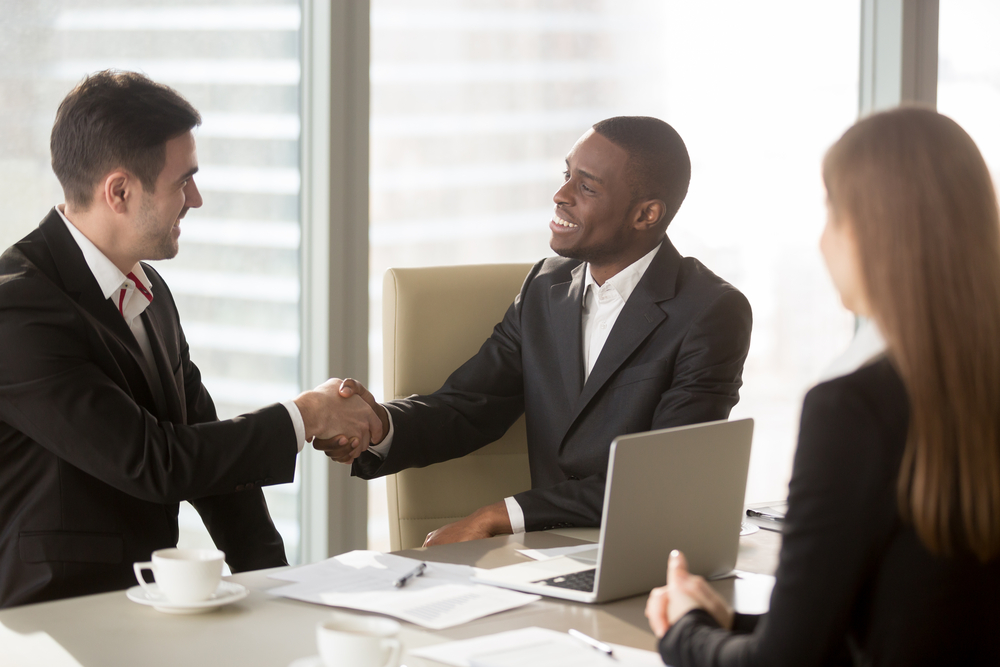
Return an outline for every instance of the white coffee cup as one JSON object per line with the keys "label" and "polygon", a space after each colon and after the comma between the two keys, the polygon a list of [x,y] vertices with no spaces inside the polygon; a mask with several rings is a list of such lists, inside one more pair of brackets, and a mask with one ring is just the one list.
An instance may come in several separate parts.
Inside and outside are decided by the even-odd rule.
{"label": "white coffee cup", "polygon": [[144,579],[142,571],[147,569],[151,571],[160,592],[171,602],[177,604],[187,604],[207,600],[216,590],[220,582],[225,555],[222,551],[215,549],[185,549],[171,548],[154,551],[150,562],[134,563],[134,572],[139,583],[152,598],[157,594]]}
{"label": "white coffee cup", "polygon": [[334,613],[325,621],[317,625],[317,645],[322,662],[325,667],[338,667],[344,665],[355,667],[398,667],[401,656],[401,643],[396,637],[401,629],[398,622],[385,618],[358,616],[348,614]]}

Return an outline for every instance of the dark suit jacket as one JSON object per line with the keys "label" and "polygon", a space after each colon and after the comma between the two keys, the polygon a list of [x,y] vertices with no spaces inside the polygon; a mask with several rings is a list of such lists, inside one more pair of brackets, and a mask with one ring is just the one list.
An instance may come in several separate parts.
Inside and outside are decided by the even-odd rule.
{"label": "dark suit jacket", "polygon": [[388,402],[396,433],[385,462],[369,451],[354,463],[354,474],[369,478],[459,457],[498,439],[523,412],[526,420],[532,489],[514,497],[524,512],[526,529],[600,525],[610,442],[618,435],[727,418],[738,399],[742,369],[750,342],[751,310],[744,296],[693,258],[682,258],[667,238],[622,310],[585,385],[581,325],[585,263],[556,257],[538,262],[529,273],[517,298],[478,353],[453,373],[435,394]]}
{"label": "dark suit jacket", "polygon": [[283,544],[271,521],[259,485],[292,481],[296,450],[294,429],[285,408],[278,404],[232,421],[217,422],[214,406],[190,357],[171,294],[157,273],[144,264],[155,298],[142,315],[162,382],[162,391],[155,392],[138,342],[113,304],[104,298],[75,241],[54,210],[37,229],[0,256],[0,607],[124,588],[135,583],[132,562],[149,560],[151,551],[176,545],[178,501],[191,500],[234,571],[286,564]]}
{"label": "dark suit jacket", "polygon": [[757,665],[806,667],[832,663],[850,653],[857,665],[1000,665],[1000,557],[985,566],[968,554],[942,559],[929,554],[911,526],[901,522],[896,502],[896,483],[908,430],[909,406],[905,388],[889,361],[882,359],[854,373],[814,387],[806,396],[792,478],[779,567],[767,616],[736,617],[737,633],[721,630],[706,613],[697,610],[685,616],[666,633],[659,647],[666,663],[679,667],[694,665]]}

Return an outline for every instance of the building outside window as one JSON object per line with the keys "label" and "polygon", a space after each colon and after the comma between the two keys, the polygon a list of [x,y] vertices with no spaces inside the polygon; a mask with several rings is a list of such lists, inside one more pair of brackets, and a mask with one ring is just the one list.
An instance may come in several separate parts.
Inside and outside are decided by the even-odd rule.
{"label": "building outside window", "polygon": [[[5,65],[0,75],[0,192],[6,211],[0,225],[0,242],[5,248],[34,228],[51,207],[64,199],[49,165],[48,138],[59,102],[86,74],[107,68],[137,70],[180,91],[203,115],[204,124],[195,131],[200,167],[196,180],[204,198],[204,207],[190,211],[181,226],[180,252],[176,259],[155,263],[175,297],[194,360],[223,420],[299,393],[299,144],[300,10],[298,2],[282,0],[199,3],[163,0],[141,4],[111,0],[55,0],[6,3],[0,22],[0,56]],[[264,489],[273,519],[283,537],[290,563],[299,561],[298,481]],[[196,511],[184,502],[180,514],[181,546],[211,544]]]}

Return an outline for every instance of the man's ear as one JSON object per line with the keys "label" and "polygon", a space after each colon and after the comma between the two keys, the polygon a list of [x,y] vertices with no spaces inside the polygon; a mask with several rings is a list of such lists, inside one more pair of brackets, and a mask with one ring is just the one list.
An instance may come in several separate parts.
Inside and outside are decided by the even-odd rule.
{"label": "man's ear", "polygon": [[118,170],[107,175],[103,182],[101,197],[106,205],[117,214],[124,214],[128,212],[129,206],[133,201],[137,201],[136,182],[134,178],[126,172]]}
{"label": "man's ear", "polygon": [[665,203],[661,200],[657,199],[643,201],[637,204],[634,210],[633,227],[639,231],[646,231],[659,225],[662,219],[666,209]]}

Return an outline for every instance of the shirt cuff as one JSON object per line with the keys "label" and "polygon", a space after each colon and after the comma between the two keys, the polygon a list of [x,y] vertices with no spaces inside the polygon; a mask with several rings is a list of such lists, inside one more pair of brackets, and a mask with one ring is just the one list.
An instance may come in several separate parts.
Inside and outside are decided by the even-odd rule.
{"label": "shirt cuff", "polygon": [[384,460],[388,453],[391,446],[392,440],[394,433],[394,427],[391,412],[387,411],[386,410],[389,424],[388,432],[379,444],[369,446],[368,451],[372,452]]}
{"label": "shirt cuff", "polygon": [[293,399],[281,403],[287,410],[293,425],[297,446],[297,452],[301,452],[305,444],[305,431],[304,422],[300,412]]}
{"label": "shirt cuff", "polygon": [[513,534],[525,533],[525,521],[522,509],[513,497],[506,497],[505,502]]}

